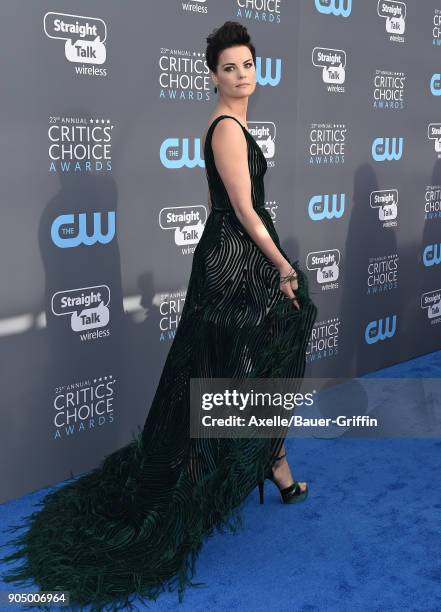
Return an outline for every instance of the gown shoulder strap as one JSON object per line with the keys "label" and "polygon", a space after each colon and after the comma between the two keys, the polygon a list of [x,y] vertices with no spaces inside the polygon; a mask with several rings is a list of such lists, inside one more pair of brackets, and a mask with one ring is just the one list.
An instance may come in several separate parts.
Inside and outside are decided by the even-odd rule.
{"label": "gown shoulder strap", "polygon": [[214,128],[221,119],[228,117],[234,119],[243,129],[244,130],[246,129],[237,118],[231,115],[226,114],[222,114],[215,118],[211,124],[210,124],[208,132],[209,131],[213,131]]}

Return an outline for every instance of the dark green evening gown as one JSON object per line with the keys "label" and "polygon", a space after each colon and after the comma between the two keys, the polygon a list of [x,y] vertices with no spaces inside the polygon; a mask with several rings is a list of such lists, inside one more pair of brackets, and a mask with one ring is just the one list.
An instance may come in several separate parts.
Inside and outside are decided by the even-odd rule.
{"label": "dark green evening gown", "polygon": [[304,377],[306,346],[318,311],[309,294],[306,274],[283,251],[269,212],[264,207],[264,175],[267,169],[266,159],[252,135],[242,126],[247,142],[253,206],[279,249],[298,272],[300,285],[297,294],[302,309],[297,310],[279,288],[279,273],[246,232],[236,216],[215,165],[211,145],[211,135],[222,115],[214,120],[207,131],[204,154],[212,205],[202,236],[196,247],[184,307],[143,429],[130,443],[106,456],[98,467],[47,495],[39,508],[19,527],[25,531],[12,541],[16,551],[2,559],[6,561],[23,561],[3,575],[4,580],[46,591],[61,590],[70,592],[71,604],[95,610],[131,609],[132,603],[138,596],[144,601],[155,598],[164,590],[177,590],[180,602],[187,586],[194,585],[195,561],[205,538],[216,529],[234,531],[243,525],[241,514],[243,503],[280,450],[284,438],[201,439],[191,438],[189,424],[189,378],[284,377]]}

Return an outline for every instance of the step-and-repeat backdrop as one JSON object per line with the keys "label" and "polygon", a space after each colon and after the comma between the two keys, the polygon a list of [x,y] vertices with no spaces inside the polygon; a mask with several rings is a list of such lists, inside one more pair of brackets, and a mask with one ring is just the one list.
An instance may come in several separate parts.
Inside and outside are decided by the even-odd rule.
{"label": "step-and-repeat backdrop", "polygon": [[182,311],[194,251],[209,213],[201,139],[217,100],[204,58],[207,34],[229,19],[247,25],[257,52],[257,88],[248,105],[248,126],[267,157],[266,202],[286,251],[306,270],[319,314],[308,349],[307,377],[353,377],[440,348],[441,296],[441,0],[133,0],[126,4],[108,0],[85,1],[29,1],[2,3],[0,26],[4,52],[1,64],[1,187],[2,191],[0,341],[2,502],[92,468],[107,453],[128,442],[144,422]]}

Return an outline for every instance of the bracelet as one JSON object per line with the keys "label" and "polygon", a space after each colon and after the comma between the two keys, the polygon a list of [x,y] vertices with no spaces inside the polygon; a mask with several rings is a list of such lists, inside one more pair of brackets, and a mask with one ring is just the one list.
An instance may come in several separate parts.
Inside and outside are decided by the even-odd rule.
{"label": "bracelet", "polygon": [[296,280],[298,277],[298,275],[292,267],[291,269],[293,270],[287,275],[283,276],[281,275],[280,279],[280,283],[283,284],[291,280]]}

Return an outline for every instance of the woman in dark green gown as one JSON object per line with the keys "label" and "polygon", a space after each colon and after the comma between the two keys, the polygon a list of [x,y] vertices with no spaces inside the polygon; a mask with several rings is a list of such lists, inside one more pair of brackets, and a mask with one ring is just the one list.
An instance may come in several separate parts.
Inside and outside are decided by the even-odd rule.
{"label": "woman in dark green gown", "polygon": [[[264,205],[264,176],[268,166],[262,150],[237,116],[244,117],[249,96],[255,86],[255,52],[244,26],[230,21],[208,38],[207,61],[221,94],[215,119],[209,124],[203,148],[211,203],[211,209],[201,238],[196,247],[183,312],[142,432],[128,444],[107,456],[95,469],[47,495],[41,503],[42,508],[26,518],[22,534],[12,541],[18,549],[2,559],[23,562],[2,578],[20,585],[30,581],[41,591],[61,590],[70,592],[71,604],[95,609],[130,609],[134,599],[155,599],[163,590],[177,590],[181,602],[185,588],[193,584],[195,561],[204,539],[216,529],[234,531],[242,525],[241,510],[244,500],[274,465],[284,438],[190,438],[190,378],[304,377],[306,347],[318,312],[309,295],[307,278],[296,262],[292,262],[282,248],[271,218]],[[257,215],[239,213],[215,164],[212,137],[217,124],[223,124],[237,144],[241,138],[246,151],[251,196],[247,204]],[[296,270],[298,279],[281,286],[281,271]],[[226,170],[229,152],[216,158],[226,180],[233,175]],[[267,255],[251,236],[255,231],[263,238]],[[217,142],[218,152],[227,146],[223,132]],[[292,478],[286,463],[280,481]],[[246,82],[248,86],[236,88],[238,82]]]}

